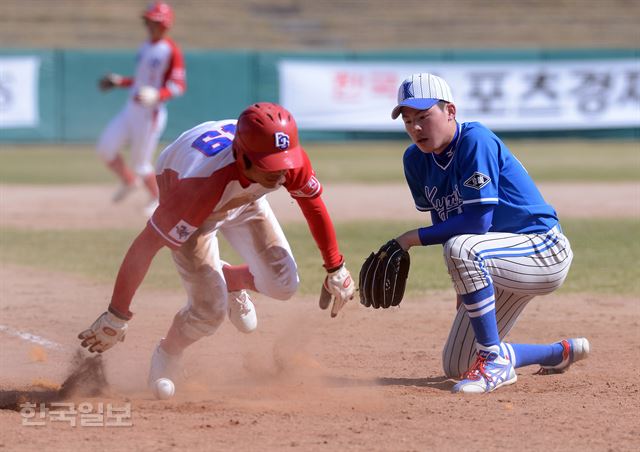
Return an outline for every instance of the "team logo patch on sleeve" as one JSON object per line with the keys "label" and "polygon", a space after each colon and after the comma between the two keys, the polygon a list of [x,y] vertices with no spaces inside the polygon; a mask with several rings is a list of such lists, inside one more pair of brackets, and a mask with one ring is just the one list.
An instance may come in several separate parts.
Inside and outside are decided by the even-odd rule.
{"label": "team logo patch on sleeve", "polygon": [[298,190],[293,191],[289,192],[295,197],[312,197],[316,195],[320,192],[321,188],[321,184],[315,176],[312,176],[309,180],[303,187]]}
{"label": "team logo patch on sleeve", "polygon": [[183,220],[179,220],[181,221],[169,232],[169,236],[177,242],[181,244],[188,240],[189,238],[197,228],[191,225]]}
{"label": "team logo patch on sleeve", "polygon": [[463,185],[467,187],[473,188],[479,190],[488,184],[492,180],[488,176],[476,171],[473,175],[466,180]]}

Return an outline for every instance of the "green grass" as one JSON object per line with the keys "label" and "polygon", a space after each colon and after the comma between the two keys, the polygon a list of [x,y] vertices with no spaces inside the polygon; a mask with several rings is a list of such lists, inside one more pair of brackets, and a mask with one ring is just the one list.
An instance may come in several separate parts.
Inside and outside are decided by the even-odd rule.
{"label": "green grass", "polygon": [[[57,271],[80,275],[96,281],[112,284],[123,256],[138,231],[128,230],[38,231],[4,228],[0,230],[0,262],[30,266],[46,270],[53,269]],[[575,258],[569,277],[561,290],[569,292],[589,292],[613,294],[636,294],[640,292],[640,273],[636,260],[640,253],[640,220],[573,220],[562,223],[565,232],[572,242]],[[389,239],[417,225],[407,223],[363,222],[336,224],[339,241],[349,267],[356,277],[361,263],[368,254]],[[316,294],[324,276],[320,256],[305,224],[291,224],[283,226],[299,266],[302,281],[301,293]],[[411,249],[412,267],[407,291],[414,293],[430,290],[442,290],[451,288],[444,266],[440,246]],[[144,287],[177,289],[181,286],[166,248],[157,256],[145,281]],[[239,262],[237,256],[222,239],[221,252],[225,259],[235,263]]]}
{"label": "green grass", "polygon": [[[544,140],[540,141],[512,141],[507,143],[516,156],[521,160],[536,181],[640,181],[640,145],[639,141],[577,140]],[[104,167],[90,145],[50,145],[36,146],[4,145],[0,157],[0,182],[14,184],[71,184],[114,183],[114,178]],[[305,147],[321,180],[325,182],[358,182],[362,183],[403,182],[402,155],[409,141],[360,141],[344,143],[308,142]]]}
{"label": "green grass", "polygon": [[39,185],[115,183],[116,179],[106,168],[91,146],[69,145],[65,146],[59,145],[27,146],[13,145],[9,146],[3,145],[0,155],[0,182],[11,184],[35,184]]}

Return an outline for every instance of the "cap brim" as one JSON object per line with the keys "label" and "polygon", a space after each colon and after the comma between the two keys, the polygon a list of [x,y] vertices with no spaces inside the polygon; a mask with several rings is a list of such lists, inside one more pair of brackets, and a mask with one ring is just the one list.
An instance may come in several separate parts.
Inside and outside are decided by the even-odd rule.
{"label": "cap brim", "polygon": [[428,110],[440,101],[440,99],[426,98],[409,98],[398,104],[393,110],[391,114],[392,119],[396,119],[400,115],[402,107],[408,107],[413,108],[419,110]]}
{"label": "cap brim", "polygon": [[264,171],[278,171],[288,169],[298,168],[303,166],[303,159],[300,147],[290,148],[284,151],[275,153],[246,153],[246,155],[253,164],[260,169]]}

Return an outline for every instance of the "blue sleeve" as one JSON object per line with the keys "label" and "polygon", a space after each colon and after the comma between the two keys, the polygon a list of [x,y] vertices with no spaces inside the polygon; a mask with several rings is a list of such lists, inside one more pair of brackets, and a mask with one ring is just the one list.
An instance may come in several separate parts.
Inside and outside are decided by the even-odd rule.
{"label": "blue sleeve", "polygon": [[442,244],[454,236],[465,234],[485,234],[491,226],[495,205],[489,204],[477,204],[473,205],[465,206],[463,212],[442,222],[418,230],[420,241],[424,245]]}
{"label": "blue sleeve", "polygon": [[416,209],[423,212],[432,210],[431,203],[427,200],[423,190],[424,185],[422,180],[425,170],[424,165],[421,161],[421,155],[414,144],[405,151],[403,158],[404,173],[406,180],[412,195]]}
{"label": "blue sleeve", "polygon": [[465,206],[476,204],[498,204],[498,183],[500,172],[500,144],[495,136],[487,129],[479,125],[472,124],[467,132],[463,137],[456,153],[456,157],[460,170],[458,184]]}

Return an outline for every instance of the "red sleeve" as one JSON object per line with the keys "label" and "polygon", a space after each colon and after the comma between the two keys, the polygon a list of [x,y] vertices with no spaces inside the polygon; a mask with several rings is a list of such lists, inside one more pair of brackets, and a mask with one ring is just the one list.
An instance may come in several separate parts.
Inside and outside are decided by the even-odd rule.
{"label": "red sleeve", "polygon": [[325,269],[331,269],[340,266],[344,260],[339,250],[335,230],[332,221],[321,196],[311,198],[295,198],[305,217],[312,235],[322,255]]}
{"label": "red sleeve", "polygon": [[164,82],[162,87],[159,91],[161,101],[165,101],[172,98],[181,96],[186,90],[186,72],[183,54],[180,49],[173,40],[167,39],[168,42],[171,48],[171,56],[170,63],[164,75]]}
{"label": "red sleeve", "polygon": [[343,263],[343,257],[340,253],[333,223],[321,196],[322,190],[322,185],[316,177],[307,154],[303,151],[304,165],[289,172],[285,186],[291,195],[297,202],[308,224],[311,233],[322,255],[325,268],[330,269],[337,267]]}
{"label": "red sleeve", "polygon": [[119,82],[117,86],[120,87],[127,88],[132,86],[134,81],[134,78],[132,77],[122,77],[121,81]]}
{"label": "red sleeve", "polygon": [[154,257],[163,246],[163,242],[148,224],[134,241],[130,247],[121,265],[117,276],[109,309],[111,311],[119,317],[128,319],[132,317],[132,313],[129,309],[135,293],[146,275]]}
{"label": "red sleeve", "polygon": [[304,150],[302,150],[303,158],[303,167],[290,170],[287,175],[287,179],[284,185],[294,199],[307,198],[313,198],[322,195],[322,186],[316,176],[311,164],[308,156]]}

